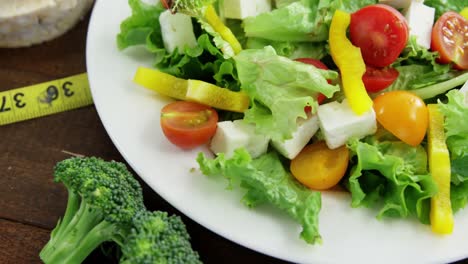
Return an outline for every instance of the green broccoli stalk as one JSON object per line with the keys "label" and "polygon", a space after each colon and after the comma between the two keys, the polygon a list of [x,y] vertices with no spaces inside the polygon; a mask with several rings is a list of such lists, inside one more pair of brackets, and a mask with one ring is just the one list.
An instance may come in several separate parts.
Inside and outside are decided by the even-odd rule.
{"label": "green broccoli stalk", "polygon": [[40,257],[46,264],[65,263],[69,264],[80,263],[95,249],[105,241],[115,241],[120,247],[131,229],[132,217],[139,211],[145,210],[141,187],[123,163],[115,162],[108,162],[94,158],[72,158],[59,162],[54,169],[54,181],[63,183],[68,190],[68,201],[66,210],[64,215],[52,232],[50,239],[40,253]]}
{"label": "green broccoli stalk", "polygon": [[189,264],[197,264],[202,263],[199,259],[198,253],[192,249],[189,240],[190,238],[183,222],[178,216],[168,216],[168,213],[157,211],[153,212],[145,211],[141,211],[133,218],[133,227],[125,243],[121,248],[122,252],[121,264],[134,264],[153,263],[176,264],[180,263]]}

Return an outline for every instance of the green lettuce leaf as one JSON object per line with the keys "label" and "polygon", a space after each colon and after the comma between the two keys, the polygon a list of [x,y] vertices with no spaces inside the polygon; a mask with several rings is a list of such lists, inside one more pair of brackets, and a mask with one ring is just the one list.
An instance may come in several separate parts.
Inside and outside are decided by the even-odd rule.
{"label": "green lettuce leaf", "polygon": [[225,176],[229,181],[229,187],[232,188],[235,183],[240,183],[241,187],[248,191],[243,198],[243,203],[249,207],[253,207],[263,203],[269,203],[285,212],[294,219],[301,224],[303,229],[300,235],[306,242],[312,244],[321,243],[321,237],[318,230],[318,215],[321,208],[321,194],[308,189],[296,181],[292,176],[284,167],[277,153],[273,151],[252,160],[247,150],[241,148],[236,150],[232,158],[226,159],[222,153],[214,159],[209,159],[201,152],[197,159],[201,170],[205,175],[212,176]]}
{"label": "green lettuce leaf", "polygon": [[328,36],[329,28],[334,11],[338,9],[349,12],[353,12],[364,6],[377,3],[377,0],[302,0],[298,1],[282,1],[286,3],[280,3],[279,8],[275,9],[271,12],[264,13],[257,16],[244,19],[244,29],[247,37],[255,37],[278,41],[296,41],[301,42],[306,41],[319,42],[328,40]]}
{"label": "green lettuce leaf", "polygon": [[390,217],[400,217],[404,218],[414,214],[423,223],[428,224],[429,220],[430,198],[437,192],[437,188],[431,176],[427,171],[427,155],[425,150],[422,146],[412,147],[400,141],[383,141],[379,142],[376,138],[371,136],[361,141],[355,139],[350,141],[348,145],[353,154],[355,164],[352,168],[348,183],[348,187],[352,195],[352,207],[358,207],[362,206],[369,207],[378,207],[380,208],[377,218]]}
{"label": "green lettuce leaf", "polygon": [[303,58],[311,58],[320,60],[324,57],[329,53],[327,43],[325,42],[316,42],[312,43],[308,42],[298,42],[278,41],[274,41],[265,39],[257,38],[248,38],[245,45],[247,49],[263,49],[264,47],[269,45],[273,47],[278,55],[287,57],[292,59]]}
{"label": "green lettuce leaf", "polygon": [[415,36],[411,36],[405,48],[399,58],[393,63],[393,67],[408,65],[432,65],[432,71],[438,74],[443,74],[449,71],[452,65],[443,64],[439,64],[436,60],[439,56],[438,52],[429,51],[428,49],[419,45]]}
{"label": "green lettuce leaf", "polygon": [[435,20],[436,20],[444,13],[448,11],[454,11],[458,13],[459,12],[465,7],[468,7],[468,0],[424,0],[424,4],[428,6],[434,7],[436,10]]}
{"label": "green lettuce leaf", "polygon": [[468,78],[467,71],[463,71],[453,70],[450,64],[440,64],[436,61],[439,55],[437,52],[432,52],[417,44],[416,39],[413,35],[408,42],[407,45],[401,55],[392,65],[400,74],[393,84],[383,91],[404,90],[411,90],[424,99],[428,99],[444,93],[464,83]]}
{"label": "green lettuce leaf", "polygon": [[131,46],[140,45],[146,45],[148,49],[154,52],[163,53],[165,52],[164,46],[161,34],[161,30],[159,22],[159,16],[165,10],[160,3],[153,5],[145,3],[140,0],[129,0],[128,2],[133,13],[120,24],[120,31],[117,37],[117,45],[120,51]]}
{"label": "green lettuce leaf", "polygon": [[314,110],[318,106],[316,98],[319,92],[330,98],[338,90],[338,86],[328,84],[327,79],[333,80],[338,77],[337,72],[318,69],[310,65],[294,61],[282,56],[278,56],[272,46],[268,46],[263,49],[245,50],[234,57],[241,88],[251,99],[251,108],[246,111],[244,120],[256,124],[256,131],[260,134],[266,135],[275,140],[283,141],[292,137],[292,133],[297,129],[297,117],[307,118],[303,108],[310,104]]}
{"label": "green lettuce leaf", "polygon": [[197,41],[198,45],[192,48],[186,47],[183,53],[179,54],[180,53],[176,50],[170,54],[166,54],[156,57],[155,67],[162,71],[181,78],[188,79],[194,79],[201,80],[216,84],[216,85],[238,91],[240,88],[240,84],[237,77],[237,72],[233,60],[231,59],[226,60],[221,52],[213,43],[211,37],[205,33],[198,37]]}
{"label": "green lettuce leaf", "polygon": [[160,14],[165,10],[159,2],[156,4],[147,4],[140,0],[129,0],[129,4],[132,10],[132,14],[121,23],[121,29],[117,37],[117,44],[119,49],[122,50],[132,46],[143,45],[154,57],[154,66],[160,70],[180,78],[189,79],[196,79],[206,81],[233,90],[238,91],[240,87],[233,59],[225,59],[226,55],[215,45],[216,37],[211,36],[217,34],[208,34],[198,23],[194,23],[194,31],[197,38],[197,46],[193,47],[186,47],[182,53],[177,49],[170,53],[165,50],[160,28],[159,19]]}
{"label": "green lettuce leaf", "polygon": [[281,8],[286,6],[294,2],[298,2],[300,0],[275,0],[276,8]]}
{"label": "green lettuce leaf", "polygon": [[443,103],[439,102],[439,107],[444,115],[445,119],[444,125],[446,133],[446,142],[450,153],[451,163],[451,193],[452,207],[454,211],[457,211],[465,206],[468,199],[468,117],[468,107],[465,103],[465,95],[457,90],[453,90],[447,93],[448,103]]}

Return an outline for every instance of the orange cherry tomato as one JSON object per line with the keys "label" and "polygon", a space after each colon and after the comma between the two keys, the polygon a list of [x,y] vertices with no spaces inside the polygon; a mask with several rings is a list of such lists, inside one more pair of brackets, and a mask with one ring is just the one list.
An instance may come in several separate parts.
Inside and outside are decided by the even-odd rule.
{"label": "orange cherry tomato", "polygon": [[433,27],[432,34],[431,49],[440,53],[439,61],[442,63],[448,63],[453,62],[456,69],[467,70],[468,68],[468,20],[459,14],[451,11],[443,14],[436,22]]}
{"label": "orange cherry tomato", "polygon": [[300,182],[311,189],[320,190],[324,190],[329,189],[338,184],[345,174],[348,166],[349,158],[349,151],[346,146],[335,149],[329,149],[324,141],[319,141],[305,147],[290,163],[290,170],[293,176]]}
{"label": "orange cherry tomato", "polygon": [[176,101],[165,106],[161,111],[161,117],[160,122],[163,132],[169,141],[183,149],[190,149],[207,143],[215,133],[217,128],[218,116],[217,112],[213,108],[199,103],[184,101]]}
{"label": "orange cherry tomato", "polygon": [[424,138],[427,130],[428,122],[428,113],[427,106],[421,98],[411,92],[405,91],[391,91],[380,95],[375,98],[373,106],[376,114],[377,121],[387,130],[404,142],[410,145],[415,146],[419,145]]}

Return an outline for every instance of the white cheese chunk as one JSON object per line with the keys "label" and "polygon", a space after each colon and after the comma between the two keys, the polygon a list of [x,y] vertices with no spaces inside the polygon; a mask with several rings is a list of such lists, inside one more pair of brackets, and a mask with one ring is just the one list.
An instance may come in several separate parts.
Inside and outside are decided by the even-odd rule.
{"label": "white cheese chunk", "polygon": [[405,17],[408,23],[410,36],[415,36],[418,44],[423,47],[430,49],[431,44],[431,40],[432,28],[434,23],[435,13],[435,8],[430,7],[425,5],[419,1],[412,1],[405,13]]}
{"label": "white cheese chunk", "polygon": [[379,0],[379,3],[388,5],[400,10],[405,10],[410,6],[411,2],[415,1],[416,2],[424,2],[424,0]]}
{"label": "white cheese chunk", "polygon": [[165,10],[167,11],[162,12],[159,18],[159,20],[161,27],[161,34],[163,39],[164,45],[166,50],[171,53],[177,48],[178,48],[179,55],[183,53],[186,46],[193,47],[197,45],[196,38],[193,29],[192,21],[190,16],[180,13],[172,14],[169,10]]}
{"label": "white cheese chunk", "polygon": [[20,0],[6,1],[0,1],[0,47],[23,47],[41,43],[55,38],[63,34],[73,27],[92,7],[94,0]]}
{"label": "white cheese chunk", "polygon": [[224,153],[227,158],[232,157],[235,150],[242,147],[246,149],[253,158],[255,158],[267,152],[269,140],[266,136],[255,134],[255,126],[252,124],[248,124],[241,120],[237,120],[235,121],[225,121],[219,122],[216,132],[211,141],[210,148],[214,154]]}
{"label": "white cheese chunk", "polygon": [[293,133],[292,138],[287,140],[283,142],[274,140],[272,140],[272,144],[275,149],[288,159],[292,159],[296,157],[312,138],[319,128],[318,116],[314,115],[306,120],[300,118],[298,129]]}
{"label": "white cheese chunk", "polygon": [[319,106],[318,113],[320,128],[325,138],[327,145],[330,149],[334,149],[343,145],[351,138],[360,138],[375,133],[377,128],[376,116],[374,110],[372,109],[362,115],[358,115],[353,112],[346,100],[341,103],[335,101],[325,104]]}
{"label": "white cheese chunk", "polygon": [[243,19],[247,17],[256,16],[262,13],[271,11],[272,7],[271,6],[271,0],[224,0],[223,5],[224,16],[227,18],[236,19]]}

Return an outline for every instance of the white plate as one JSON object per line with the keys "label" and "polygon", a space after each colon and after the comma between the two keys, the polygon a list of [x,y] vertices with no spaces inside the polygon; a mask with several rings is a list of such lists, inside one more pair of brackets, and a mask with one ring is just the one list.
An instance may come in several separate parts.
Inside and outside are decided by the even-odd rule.
{"label": "white plate", "polygon": [[323,238],[323,245],[310,246],[299,238],[300,226],[273,208],[265,206],[252,210],[241,204],[240,200],[244,191],[239,188],[228,192],[224,179],[214,179],[206,177],[197,172],[191,172],[191,168],[197,168],[196,155],[201,149],[190,151],[183,151],[168,143],[160,130],[159,121],[160,108],[169,101],[132,83],[132,78],[138,66],[151,66],[152,57],[141,49],[131,49],[121,53],[117,50],[115,41],[119,28],[120,22],[131,13],[126,0],[101,0],[96,2],[89,28],[87,48],[87,67],[94,101],[100,117],[113,142],[129,164],[147,184],[172,205],[190,218],[218,234],[241,245],[274,257],[294,262],[309,263],[444,263],[468,257],[468,210],[463,210],[455,216],[455,232],[449,237],[439,237],[430,232],[430,228],[411,220],[392,220],[378,221],[375,217],[376,212],[366,209],[351,209],[350,198],[345,194],[323,194],[323,209],[320,214],[320,231]]}

